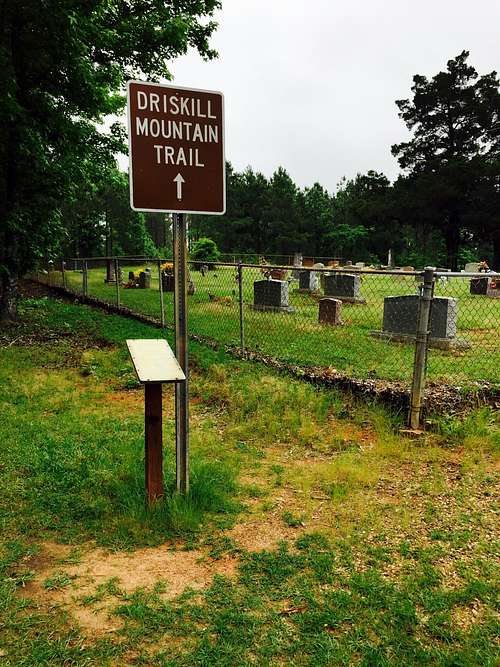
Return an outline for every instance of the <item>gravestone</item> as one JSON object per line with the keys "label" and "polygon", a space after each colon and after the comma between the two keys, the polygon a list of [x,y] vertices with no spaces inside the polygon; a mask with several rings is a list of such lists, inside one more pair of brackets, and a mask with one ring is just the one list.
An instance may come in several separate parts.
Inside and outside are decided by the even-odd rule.
{"label": "gravestone", "polygon": [[[108,262],[107,266],[106,275],[104,282],[108,284],[116,284],[116,275],[114,262]],[[122,267],[119,267],[118,272],[118,280],[120,284],[123,282],[123,272]]]}
{"label": "gravestone", "polygon": [[487,276],[479,278],[472,278],[470,281],[470,294],[475,295],[486,295],[488,290],[489,278]]}
{"label": "gravestone", "polygon": [[136,278],[135,273],[133,271],[129,271],[128,274],[128,280],[134,282],[135,284]]}
{"label": "gravestone", "polygon": [[[419,299],[419,295],[404,295],[402,296],[392,296],[384,298],[383,328],[384,332],[415,335],[416,331]],[[431,310],[430,327],[430,338],[452,338],[456,337],[458,301],[450,297],[434,297]]]}
{"label": "gravestone", "polygon": [[149,289],[151,286],[151,272],[149,271],[141,271],[139,275],[139,288],[142,289]]}
{"label": "gravestone", "polygon": [[468,273],[477,273],[479,270],[479,262],[470,262],[465,264],[464,272]]}
{"label": "gravestone", "polygon": [[175,279],[173,274],[162,273],[162,284],[163,292],[174,292],[175,288]]}
{"label": "gravestone", "polygon": [[346,302],[357,303],[366,303],[365,299],[361,297],[360,290],[361,279],[359,275],[342,273],[334,273],[325,276],[324,283],[324,291],[326,296],[330,296]]}
{"label": "gravestone", "polygon": [[287,281],[269,279],[271,280],[263,280],[255,281],[253,286],[254,292],[254,303],[252,307],[255,310],[262,311],[285,312],[294,312],[294,310],[289,304],[289,286]]}
{"label": "gravestone", "polygon": [[[390,296],[384,298],[383,327],[382,332],[372,332],[373,336],[398,342],[414,342],[416,333],[419,307],[419,295],[404,295],[402,296]],[[448,297],[433,297],[429,326],[429,347],[447,350],[452,349],[467,349],[471,345],[463,340],[457,340],[458,299]]]}
{"label": "gravestone", "polygon": [[299,291],[305,293],[316,292],[319,288],[318,274],[314,271],[299,271]]}
{"label": "gravestone", "polygon": [[488,288],[487,286],[486,296],[492,298],[500,298],[500,278],[490,278],[488,282]]}
{"label": "gravestone", "polygon": [[340,325],[341,323],[341,314],[342,302],[341,300],[327,297],[319,299],[319,324]]}
{"label": "gravestone", "polygon": [[292,272],[292,278],[297,279],[299,279],[299,275],[300,271],[298,269],[302,266],[302,262],[303,258],[301,253],[296,253],[294,254],[293,263],[294,269]]}

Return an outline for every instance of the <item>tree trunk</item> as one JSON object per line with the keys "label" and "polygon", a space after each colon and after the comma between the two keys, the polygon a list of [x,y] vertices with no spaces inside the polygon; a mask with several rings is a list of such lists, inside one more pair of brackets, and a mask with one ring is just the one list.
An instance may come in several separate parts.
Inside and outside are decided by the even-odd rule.
{"label": "tree trunk", "polygon": [[9,274],[3,274],[0,283],[0,324],[10,322],[17,320],[18,284],[18,276],[11,273]]}
{"label": "tree trunk", "polygon": [[445,238],[447,254],[447,268],[449,268],[453,271],[458,271],[458,253],[460,245],[460,220],[458,212],[452,211],[450,214],[448,224],[445,231]]}

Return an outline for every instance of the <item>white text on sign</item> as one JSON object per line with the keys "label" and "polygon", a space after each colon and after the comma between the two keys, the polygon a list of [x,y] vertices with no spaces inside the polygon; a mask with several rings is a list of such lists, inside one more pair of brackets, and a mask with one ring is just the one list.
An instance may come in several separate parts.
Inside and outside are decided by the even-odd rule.
{"label": "white text on sign", "polygon": [[[146,92],[138,90],[137,95],[137,108],[139,113],[143,111],[157,113],[167,118],[151,118],[147,116],[136,115],[134,131],[137,136],[178,140],[201,144],[212,143],[219,143],[219,129],[218,125],[209,121],[216,120],[210,100],[202,100],[189,96],[185,96],[168,92]],[[159,143],[153,145],[155,163],[158,164],[199,167],[205,167],[199,148],[175,148],[169,144]],[[179,115],[191,117],[197,121],[204,118],[204,122],[194,122],[177,120],[169,117]]]}

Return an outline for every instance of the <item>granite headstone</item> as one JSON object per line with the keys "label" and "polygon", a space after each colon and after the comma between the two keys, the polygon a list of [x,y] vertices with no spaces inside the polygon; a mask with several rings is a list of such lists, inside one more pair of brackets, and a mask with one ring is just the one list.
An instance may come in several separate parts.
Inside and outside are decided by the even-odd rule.
{"label": "granite headstone", "polygon": [[470,262],[465,264],[464,272],[468,273],[477,273],[479,270],[479,262]]}
{"label": "granite headstone", "polygon": [[340,325],[341,323],[341,316],[342,300],[326,297],[319,300],[319,324]]}
{"label": "granite headstone", "polygon": [[175,278],[173,274],[167,273],[162,273],[162,284],[163,292],[174,292],[175,288]]}
{"label": "granite headstone", "polygon": [[[416,332],[419,303],[419,295],[404,295],[402,296],[392,296],[384,298],[383,325],[383,332],[415,336]],[[449,297],[434,297],[432,304],[429,330],[431,338],[451,339],[456,338],[458,305],[457,299]]]}
{"label": "granite headstone", "polygon": [[149,289],[151,286],[151,272],[149,271],[141,271],[139,274],[139,288],[142,289]]}
{"label": "granite headstone", "polygon": [[475,295],[486,295],[488,290],[489,278],[487,276],[479,278],[472,278],[470,281],[470,294]]}
{"label": "granite headstone", "polygon": [[325,276],[324,283],[324,287],[325,295],[340,299],[343,301],[357,303],[363,303],[366,301],[361,297],[360,290],[361,279],[359,275],[344,273],[334,273]]}
{"label": "granite headstone", "polygon": [[299,272],[299,290],[307,292],[314,292],[318,291],[319,286],[318,281],[318,274],[314,271],[305,271],[303,270]]}
{"label": "granite headstone", "polygon": [[289,286],[287,281],[269,279],[271,280],[263,280],[255,281],[253,286],[254,292],[254,300],[253,309],[256,310],[282,312],[294,312],[289,303]]}

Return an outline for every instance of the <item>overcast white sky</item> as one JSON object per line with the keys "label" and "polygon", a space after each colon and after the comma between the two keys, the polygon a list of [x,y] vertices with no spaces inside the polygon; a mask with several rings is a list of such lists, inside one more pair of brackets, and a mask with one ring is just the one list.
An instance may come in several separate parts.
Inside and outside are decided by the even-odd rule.
{"label": "overcast white sky", "polygon": [[269,176],[282,164],[300,186],[310,186],[317,180],[332,192],[342,176],[352,177],[369,169],[381,170],[392,179],[398,174],[398,167],[389,146],[409,137],[404,124],[398,117],[394,99],[410,97],[411,77],[416,73],[431,76],[446,67],[446,61],[465,49],[470,51],[470,61],[481,74],[500,69],[500,0],[291,0],[223,0],[223,8],[217,17],[219,27],[212,41],[219,54],[219,59],[206,63],[194,52],[171,63],[175,83],[182,86],[221,90],[225,96],[226,118],[226,156],[239,171],[249,165]]}

